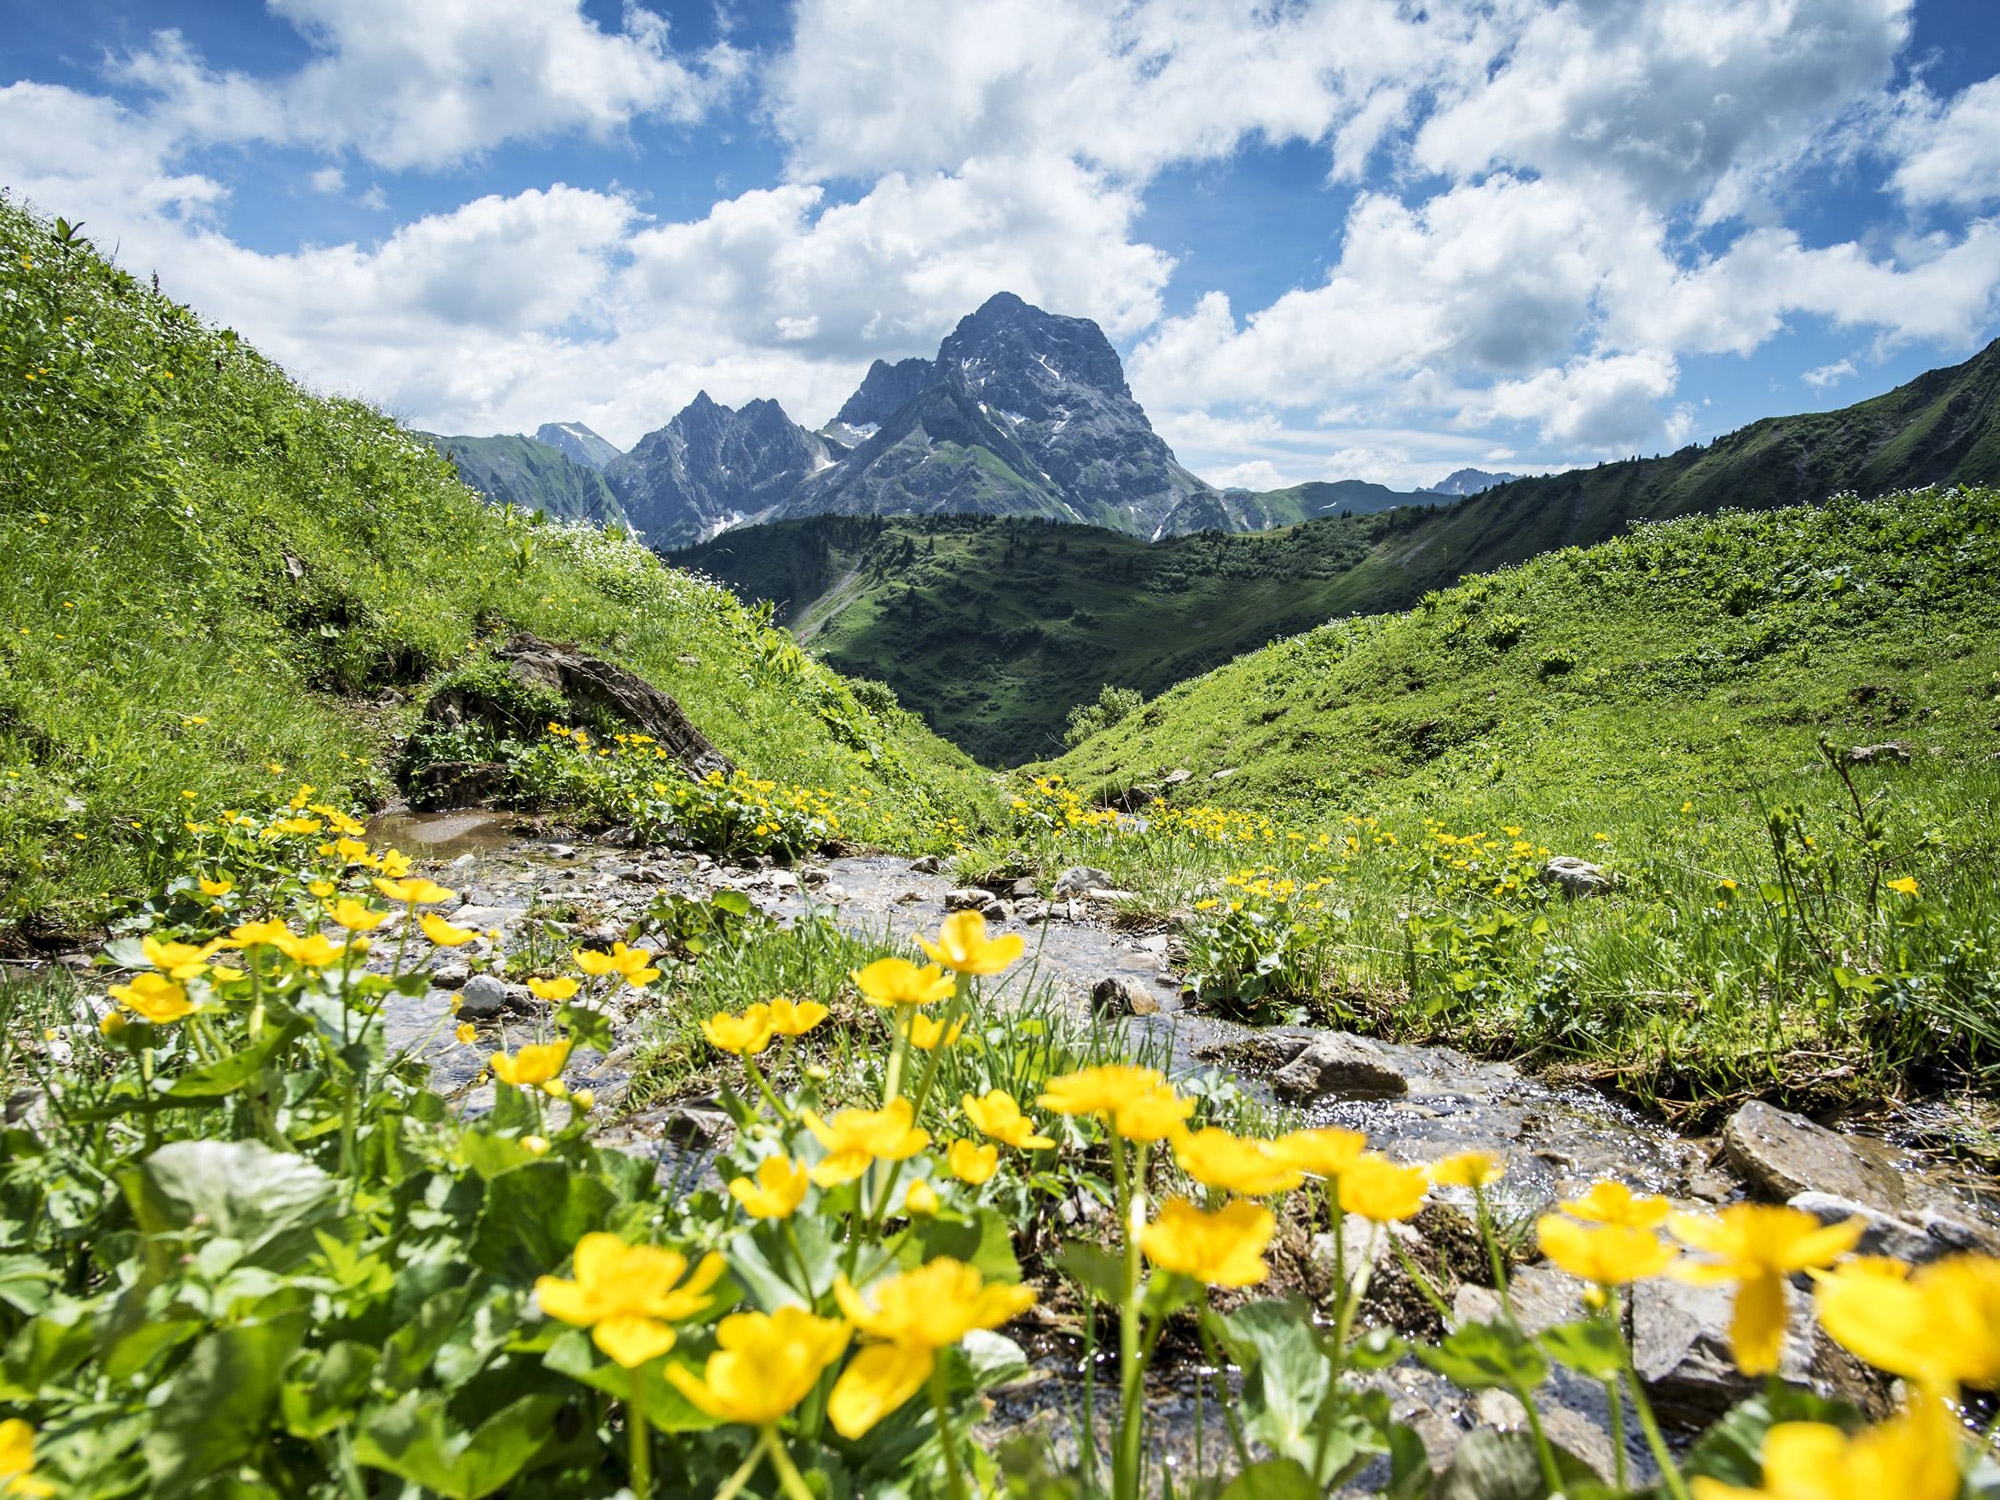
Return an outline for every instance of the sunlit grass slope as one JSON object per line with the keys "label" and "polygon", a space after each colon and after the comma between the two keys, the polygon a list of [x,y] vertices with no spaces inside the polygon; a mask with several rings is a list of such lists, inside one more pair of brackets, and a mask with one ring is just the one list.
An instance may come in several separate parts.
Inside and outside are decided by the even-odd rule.
{"label": "sunlit grass slope", "polygon": [[837,676],[807,664],[723,590],[673,572],[620,536],[586,528],[537,527],[481,504],[430,447],[366,405],[310,394],[226,330],[218,330],[19,207],[0,200],[0,887],[0,929],[50,930],[91,921],[164,869],[187,822],[315,786],[323,796],[368,804],[389,793],[392,741],[416,713],[429,679],[518,628],[607,651],[675,695],[717,746],[760,774],[838,790],[868,788],[889,823],[917,834],[984,788],[967,760],[901,712],[865,708]]}

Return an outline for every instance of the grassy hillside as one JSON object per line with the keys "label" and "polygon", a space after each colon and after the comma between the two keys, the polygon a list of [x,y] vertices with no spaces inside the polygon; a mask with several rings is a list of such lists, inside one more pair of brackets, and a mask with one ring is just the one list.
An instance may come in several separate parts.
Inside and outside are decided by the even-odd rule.
{"label": "grassy hillside", "polygon": [[522,434],[478,437],[420,434],[451,461],[462,481],[495,503],[516,505],[530,512],[539,510],[556,519],[628,525],[627,518],[600,472],[548,445]]}
{"label": "grassy hillside", "polygon": [[1089,528],[1069,531],[1065,542],[1024,523],[965,527],[906,518],[882,525],[794,523],[732,532],[678,556],[752,598],[771,600],[829,662],[889,681],[936,729],[990,763],[1011,763],[1056,752],[1068,711],[1108,684],[1156,694],[1183,677],[1330,618],[1405,609],[1428,591],[1556,549],[1611,540],[1637,520],[1818,502],[1844,490],[1868,496],[1928,483],[2000,483],[2000,343],[1974,359],[1841,411],[1764,420],[1701,449],[1509,483],[1474,497],[1379,508],[1409,498],[1369,485],[1308,485],[1260,496],[1229,492],[1239,516],[1215,515],[1214,526],[1306,524],[1249,536],[1192,535],[1149,545]]}
{"label": "grassy hillside", "polygon": [[1067,712],[1109,683],[1152,694],[1266,642],[1308,628],[1335,610],[1339,582],[1404,524],[1399,514],[1322,521],[1267,535],[1195,534],[1149,545],[1123,533],[1021,518],[818,518],[729,532],[704,545],[669,554],[672,562],[723,579],[748,600],[768,599],[810,650],[841,670],[884,680],[942,734],[989,764],[1010,764],[1059,751]]}
{"label": "grassy hillside", "polygon": [[670,571],[636,545],[590,527],[536,526],[482,504],[429,446],[364,405],[310,396],[247,346],[1,199],[0,206],[0,575],[0,930],[76,928],[163,876],[220,810],[269,807],[308,782],[328,801],[368,806],[390,793],[393,747],[440,673],[474,662],[481,644],[520,628],[606,650],[674,694],[719,747],[759,774],[874,797],[882,828],[915,839],[985,787],[963,757],[894,709],[870,709],[719,589]]}
{"label": "grassy hillside", "polygon": [[[1088,859],[1160,907],[1220,897],[1240,903],[1205,938],[1197,921],[1195,974],[1223,975],[1297,924],[1302,991],[1315,1004],[1387,1029],[1579,1060],[1644,1092],[1696,1098],[1773,1088],[1809,1099],[1829,1069],[1865,1094],[1913,1067],[2000,1066],[2000,862],[1992,836],[2000,821],[2000,590],[2000,491],[1943,488],[1864,501],[1657,523],[1595,548],[1566,550],[1432,594],[1403,614],[1331,623],[1256,652],[1162,695],[1045,768],[1063,780],[1018,802],[1016,839],[1070,830],[1044,860]],[[1192,774],[1139,834],[1093,822],[1087,803],[1182,770]],[[1567,904],[1536,876],[1557,853],[1598,862],[1617,886],[1610,896]],[[1895,746],[1848,763],[1854,746]]]}

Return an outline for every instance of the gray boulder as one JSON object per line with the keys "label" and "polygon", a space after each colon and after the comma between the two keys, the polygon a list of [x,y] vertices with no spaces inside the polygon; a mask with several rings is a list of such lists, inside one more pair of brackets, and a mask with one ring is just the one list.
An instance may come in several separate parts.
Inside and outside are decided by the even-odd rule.
{"label": "gray boulder", "polygon": [[505,982],[490,974],[478,974],[466,979],[459,991],[458,1013],[463,1017],[475,1020],[495,1019],[509,1009],[510,1002],[509,987]]}
{"label": "gray boulder", "polygon": [[1110,874],[1093,867],[1076,866],[1064,869],[1058,876],[1055,887],[1055,894],[1058,898],[1084,895],[1092,890],[1112,887],[1114,883]]}
{"label": "gray boulder", "polygon": [[1802,1194],[1826,1194],[1893,1214],[1906,1211],[1910,1202],[1902,1179],[1887,1165],[1864,1156],[1848,1139],[1807,1119],[1755,1100],[1740,1107],[1723,1128],[1722,1148],[1728,1162],[1761,1198],[1786,1202]]}
{"label": "gray boulder", "polygon": [[1142,977],[1127,975],[1111,975],[1097,982],[1090,993],[1093,1010],[1099,1014],[1115,1016],[1141,1016],[1175,1012],[1180,1008],[1178,992],[1170,987],[1152,983]]}
{"label": "gray boulder", "polygon": [[1573,898],[1610,893],[1615,887],[1615,878],[1600,866],[1573,856],[1554,856],[1547,861],[1537,876],[1542,882],[1558,886],[1567,896]]}
{"label": "gray boulder", "polygon": [[1323,1033],[1310,1040],[1272,1076],[1273,1086],[1280,1098],[1296,1101],[1397,1097],[1408,1093],[1408,1081],[1382,1050],[1366,1040],[1344,1033]]}

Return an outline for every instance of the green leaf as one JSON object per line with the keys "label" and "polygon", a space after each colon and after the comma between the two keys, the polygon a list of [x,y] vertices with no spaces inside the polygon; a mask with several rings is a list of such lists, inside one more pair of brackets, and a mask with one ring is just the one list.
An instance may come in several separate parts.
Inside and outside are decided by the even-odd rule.
{"label": "green leaf", "polygon": [[1330,1386],[1333,1375],[1306,1308],[1294,1302],[1266,1301],[1251,1303],[1219,1321],[1225,1348],[1245,1372],[1242,1398],[1246,1431],[1279,1455],[1310,1463],[1318,1448],[1316,1416]]}
{"label": "green leaf", "polygon": [[1221,1500],[1320,1500],[1321,1488],[1312,1479],[1305,1467],[1295,1459],[1283,1458],[1254,1464],[1240,1472],[1222,1492]]}
{"label": "green leaf", "polygon": [[966,1334],[959,1347],[971,1372],[974,1389],[981,1390],[1005,1384],[1026,1374],[1029,1368],[1025,1353],[1014,1341],[994,1332],[974,1328]]}
{"label": "green leaf", "polygon": [[1436,1348],[1417,1347],[1418,1358],[1442,1375],[1466,1390],[1536,1388],[1547,1376],[1547,1361],[1519,1330],[1506,1323],[1474,1323],[1461,1327]]}
{"label": "green leaf", "polygon": [[908,1267],[946,1256],[975,1267],[986,1281],[1018,1283],[1022,1274],[1013,1250],[1012,1232],[1007,1222],[994,1208],[980,1207],[966,1220],[931,1219],[924,1221],[906,1243],[899,1258]]}
{"label": "green leaf", "polygon": [[1616,1377],[1624,1368],[1625,1352],[1619,1332],[1606,1318],[1595,1317],[1551,1327],[1538,1336],[1537,1341],[1546,1353],[1566,1368],[1594,1379],[1604,1380]]}
{"label": "green leaf", "polygon": [[552,1437],[554,1418],[566,1402],[562,1396],[547,1394],[526,1396],[501,1409],[470,1433],[452,1428],[443,1398],[434,1393],[411,1392],[392,1406],[372,1413],[363,1421],[354,1446],[355,1458],[362,1464],[387,1471],[438,1493],[448,1500],[478,1500],[511,1482]]}
{"label": "green leaf", "polygon": [[642,1383],[647,1421],[657,1430],[665,1432],[704,1431],[723,1424],[698,1409],[664,1376],[668,1363],[686,1363],[696,1376],[702,1375],[702,1360],[685,1358],[686,1350],[676,1349],[674,1360],[654,1359],[634,1373],[598,1355],[587,1331],[575,1329],[564,1331],[543,1355],[546,1368],[624,1401],[630,1398],[635,1376]]}
{"label": "green leaf", "polygon": [[282,1376],[305,1331],[306,1315],[301,1311],[270,1322],[243,1324],[210,1334],[199,1341],[158,1402],[154,1426],[142,1444],[152,1482],[151,1494],[164,1500],[187,1492],[202,1479],[243,1460],[265,1439],[270,1414],[278,1398]]}
{"label": "green leaf", "polygon": [[557,1022],[567,1029],[574,1046],[592,1048],[608,1054],[615,1046],[611,1020],[604,1011],[583,1006],[565,1005],[557,1013]]}
{"label": "green leaf", "polygon": [[1124,1263],[1118,1255],[1084,1241],[1068,1241],[1055,1254],[1057,1267],[1098,1300],[1112,1306],[1120,1306],[1124,1297]]}
{"label": "green leaf", "polygon": [[566,1259],[582,1235],[600,1228],[615,1201],[609,1188],[593,1177],[574,1174],[562,1163],[547,1159],[497,1178],[487,1186],[487,1199],[468,1251],[473,1264],[517,1285],[552,1270]]}
{"label": "green leaf", "polygon": [[165,1145],[121,1181],[141,1230],[154,1236],[186,1234],[198,1228],[203,1237],[230,1238],[245,1245],[241,1263],[275,1271],[295,1270],[316,1248],[314,1230],[336,1216],[336,1185],[330,1176],[302,1157],[275,1152],[257,1142],[196,1140]]}
{"label": "green leaf", "polygon": [[227,1055],[217,1061],[187,1070],[168,1083],[163,1080],[159,1091],[172,1098],[178,1099],[222,1097],[235,1091],[253,1079],[305,1031],[305,1023],[295,1016],[283,1026],[266,1034],[257,1044]]}
{"label": "green leaf", "polygon": [[38,1257],[23,1255],[0,1256],[0,1301],[31,1317],[40,1314],[47,1306],[50,1286],[58,1279],[56,1274],[47,1268]]}
{"label": "green leaf", "polygon": [[445,1343],[471,1296],[470,1288],[462,1284],[446,1288],[427,1299],[412,1318],[401,1325],[383,1346],[376,1372],[389,1391],[405,1391],[422,1382],[431,1363]]}
{"label": "green leaf", "polygon": [[1762,1485],[1761,1453],[1768,1430],[1777,1423],[1791,1421],[1821,1422],[1852,1430],[1862,1425],[1862,1415],[1849,1403],[1824,1400],[1801,1388],[1782,1386],[1771,1392],[1765,1392],[1739,1403],[1704,1434],[1691,1451],[1683,1468],[1689,1476],[1697,1475],[1746,1488],[1756,1488]]}
{"label": "green leaf", "polygon": [[45,1386],[51,1385],[90,1357],[96,1340],[86,1304],[64,1302],[27,1321],[8,1341],[0,1358],[0,1400],[25,1403],[40,1400]]}
{"label": "green leaf", "polygon": [[285,1382],[280,1391],[280,1416],[285,1429],[296,1437],[316,1439],[353,1419],[367,1397],[377,1356],[372,1348],[349,1341],[340,1341],[312,1357],[299,1378]]}

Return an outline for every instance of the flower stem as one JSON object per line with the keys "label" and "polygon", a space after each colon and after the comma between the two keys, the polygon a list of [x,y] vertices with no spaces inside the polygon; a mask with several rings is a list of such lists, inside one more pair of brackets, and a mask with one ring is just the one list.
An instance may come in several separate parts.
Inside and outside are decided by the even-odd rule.
{"label": "flower stem", "polygon": [[[1689,1492],[1669,1449],[1647,1398],[1628,1343],[1621,1334],[1620,1341],[1627,1383],[1635,1411],[1667,1490],[1674,1500],[1689,1500]],[[1618,1315],[1618,1304],[1614,1299],[1607,1313],[1616,1322]]]}
{"label": "flower stem", "polygon": [[633,1369],[629,1371],[631,1388],[627,1414],[628,1439],[630,1458],[630,1478],[635,1500],[651,1500],[651,1460],[649,1430],[644,1411],[643,1380],[640,1370]]}
{"label": "flower stem", "polygon": [[766,1447],[779,1478],[781,1487],[790,1500],[816,1500],[786,1449],[774,1426],[766,1429]]}
{"label": "flower stem", "polygon": [[929,1386],[944,1460],[949,1491],[954,1500],[969,1500],[969,1492],[950,1422],[946,1366],[942,1361],[935,1361],[929,1379]]}
{"label": "flower stem", "polygon": [[1479,1232],[1487,1250],[1495,1287],[1504,1314],[1510,1323],[1516,1321],[1511,1301],[1508,1279],[1491,1214],[1483,1189],[1475,1185],[1472,1190]]}
{"label": "flower stem", "polygon": [[713,1500],[734,1500],[753,1475],[774,1440],[774,1431],[770,1428],[763,1428],[757,1441],[743,1461],[715,1493]]}
{"label": "flower stem", "polygon": [[1137,1500],[1143,1418],[1143,1362],[1140,1351],[1140,1324],[1139,1295],[1141,1268],[1140,1236],[1145,1220],[1143,1145],[1136,1148],[1129,1172],[1123,1140],[1114,1130],[1111,1139],[1113,1167],[1121,1217],[1123,1260],[1120,1318],[1121,1413],[1113,1476],[1114,1500]]}

